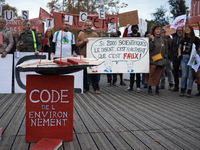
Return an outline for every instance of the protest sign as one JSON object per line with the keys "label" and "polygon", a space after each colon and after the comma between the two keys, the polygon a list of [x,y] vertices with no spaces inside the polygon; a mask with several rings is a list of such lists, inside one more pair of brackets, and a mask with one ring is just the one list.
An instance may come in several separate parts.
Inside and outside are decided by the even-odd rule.
{"label": "protest sign", "polygon": [[12,21],[14,16],[14,14],[12,10],[5,10],[4,13],[4,19],[8,21]]}
{"label": "protest sign", "polygon": [[1,63],[0,68],[0,82],[1,84],[0,89],[0,93],[12,93],[12,74],[13,58],[13,54],[7,54],[5,58],[1,58],[0,56],[0,65]]}
{"label": "protest sign", "polygon": [[100,66],[92,67],[88,68],[88,72],[93,73],[148,73],[149,71],[149,47],[148,38],[139,38],[133,37],[135,38],[89,38],[89,42],[87,44],[87,55],[85,55],[89,58],[101,59],[106,60]]}
{"label": "protest sign", "polygon": [[[105,15],[105,19],[99,19],[99,16],[97,15],[92,15],[88,14],[87,17],[87,19],[91,20],[92,24],[95,29],[95,30],[108,31],[108,24],[111,23],[116,23],[116,24],[118,23],[118,19],[117,15]],[[73,23],[70,27],[70,29],[84,30],[82,29],[86,28],[84,26],[84,22],[79,22],[79,14],[63,14],[59,12],[53,12],[54,24],[55,27],[62,27],[62,16],[65,17],[65,15],[69,15],[73,16]]]}
{"label": "protest sign", "polygon": [[54,19],[47,18],[46,21],[46,27],[49,28],[53,28],[54,26]]}
{"label": "protest sign", "polygon": [[22,10],[22,17],[21,18],[22,20],[29,19],[29,11],[27,10]]}
{"label": "protest sign", "polygon": [[67,76],[45,75],[27,75],[26,103],[26,142],[37,142],[41,139],[45,137],[46,138],[52,138],[63,139],[63,141],[73,141],[73,110],[74,78],[73,76]]}
{"label": "protest sign", "polygon": [[108,26],[108,33],[113,33],[117,32],[116,29],[116,24],[114,23],[109,23]]}
{"label": "protest sign", "polygon": [[124,27],[128,25],[126,24],[129,24],[134,25],[139,24],[138,17],[138,11],[136,10],[134,11],[128,12],[120,14],[119,15],[119,21],[120,27]]}

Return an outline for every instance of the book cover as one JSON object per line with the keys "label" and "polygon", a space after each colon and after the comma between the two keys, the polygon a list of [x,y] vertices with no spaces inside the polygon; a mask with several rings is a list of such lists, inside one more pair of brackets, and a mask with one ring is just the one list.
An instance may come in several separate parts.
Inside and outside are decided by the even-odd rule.
{"label": "book cover", "polygon": [[0,141],[1,141],[2,129],[1,127],[0,130]]}
{"label": "book cover", "polygon": [[3,44],[3,35],[4,34],[0,33],[0,46],[4,45]]}
{"label": "book cover", "polygon": [[43,138],[34,145],[29,149],[31,150],[57,150],[62,144],[63,140],[61,139],[44,138]]}
{"label": "book cover", "polygon": [[71,63],[64,59],[59,60],[61,59],[56,59],[52,62],[59,64],[61,63],[61,65],[71,65]]}
{"label": "book cover", "polygon": [[81,59],[72,58],[68,58],[67,61],[73,64],[80,65],[85,64],[89,64],[89,62],[87,62]]}

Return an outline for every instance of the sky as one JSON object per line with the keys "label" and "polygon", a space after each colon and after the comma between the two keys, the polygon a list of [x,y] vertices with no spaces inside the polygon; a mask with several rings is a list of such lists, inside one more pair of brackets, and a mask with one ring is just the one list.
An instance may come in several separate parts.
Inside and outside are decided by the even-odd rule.
{"label": "sky", "polygon": [[[151,13],[154,13],[156,10],[156,8],[160,8],[161,5],[165,7],[164,8],[168,10],[168,12],[165,14],[167,15],[171,14],[169,12],[169,7],[168,0],[128,0],[120,0],[120,4],[124,2],[128,4],[128,7],[120,9],[120,13],[128,12],[129,11],[138,10],[138,14],[139,18],[145,19],[149,20],[152,19]],[[18,15],[21,15],[21,11],[24,10],[29,10],[29,17],[30,19],[39,17],[39,11],[40,7],[41,7],[47,11],[49,12],[49,9],[46,7],[48,2],[52,1],[50,0],[5,0],[5,3],[8,3],[10,6],[15,7],[16,7],[18,11]],[[191,3],[191,0],[186,0],[186,5],[190,7]],[[62,4],[62,0],[58,0],[61,2]]]}

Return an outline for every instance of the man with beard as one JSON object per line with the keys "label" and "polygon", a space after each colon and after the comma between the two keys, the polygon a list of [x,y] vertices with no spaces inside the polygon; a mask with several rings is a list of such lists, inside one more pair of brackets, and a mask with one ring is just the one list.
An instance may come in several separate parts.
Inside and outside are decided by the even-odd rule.
{"label": "man with beard", "polygon": [[[84,24],[85,28],[80,34],[79,32],[78,38],[76,44],[79,48],[80,46],[80,53],[82,56],[83,54],[85,58],[86,56],[86,48],[87,44],[89,41],[88,37],[89,38],[94,37],[98,38],[99,37],[97,33],[93,30],[92,29],[92,24],[91,20],[86,20]],[[99,74],[91,74],[91,78],[92,86],[94,90],[94,91],[96,94],[100,94],[99,88],[98,75]],[[87,78],[87,69],[84,69],[84,92],[89,91],[89,86]]]}
{"label": "man with beard", "polygon": [[6,27],[6,20],[2,18],[0,18],[0,37],[1,35],[0,41],[1,39],[0,44],[0,50],[1,58],[2,58],[6,57],[7,53],[11,50],[13,43],[13,38],[11,33],[9,29],[7,28]]}
{"label": "man with beard", "polygon": [[62,52],[62,56],[69,57],[70,57],[72,54],[75,58],[77,55],[75,51],[76,47],[75,46],[75,38],[73,34],[69,30],[69,26],[70,28],[69,22],[64,20],[63,23],[63,30],[62,30],[55,32],[52,42],[52,51],[51,55],[54,55],[53,51],[54,53],[55,51],[55,55],[59,57],[60,57],[61,52]]}
{"label": "man with beard", "polygon": [[179,59],[178,55],[178,51],[179,45],[181,41],[183,34],[183,29],[182,27],[178,27],[176,31],[176,34],[172,41],[170,53],[172,54],[170,54],[173,65],[173,70],[174,68],[173,72],[174,78],[174,84],[175,82],[174,88],[175,89],[171,90],[176,92],[179,91],[179,68],[181,60]]}

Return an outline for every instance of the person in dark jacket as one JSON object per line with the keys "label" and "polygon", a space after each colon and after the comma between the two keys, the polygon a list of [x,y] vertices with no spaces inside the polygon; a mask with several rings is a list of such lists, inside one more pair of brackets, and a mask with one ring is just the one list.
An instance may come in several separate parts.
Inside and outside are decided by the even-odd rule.
{"label": "person in dark jacket", "polygon": [[[27,19],[26,18],[23,22],[23,26],[24,30],[22,33],[20,33],[18,40],[17,46],[17,50],[21,52],[34,52],[36,56],[38,54],[40,53],[38,52],[42,50],[42,43],[37,34],[37,33],[32,30],[31,29],[31,24],[29,20]],[[36,43],[35,45],[34,43],[34,39]],[[35,39],[34,37],[35,35]]]}
{"label": "person in dark jacket", "polygon": [[[135,74],[136,76],[136,82],[137,92],[140,92],[140,79],[141,81],[140,73],[130,73],[130,84],[128,88],[125,90],[130,91],[134,90],[133,89]],[[129,36],[132,37],[140,37],[140,33],[138,31],[139,29],[138,25],[132,25],[131,29],[132,31],[131,35]],[[127,32],[128,34],[128,29],[130,25],[131,24],[127,24],[127,28],[126,26],[123,36],[124,37],[128,37]]]}
{"label": "person in dark jacket", "polygon": [[173,68],[174,82],[174,89],[171,91],[178,92],[179,90],[179,75],[180,59],[178,57],[178,51],[179,45],[181,41],[183,34],[183,27],[178,27],[176,31],[176,35],[175,36],[172,40],[170,54],[171,52],[170,57],[170,58],[173,64]]}
{"label": "person in dark jacket", "polygon": [[[167,50],[168,52],[167,44],[166,40],[162,37],[161,36],[161,29],[159,25],[155,25],[152,27],[152,31],[151,36],[149,40],[149,44],[150,62],[150,70],[149,74],[146,74],[146,76],[145,83],[149,85],[148,92],[148,94],[152,95],[153,94],[152,90],[152,86],[155,86],[156,88],[156,94],[159,94],[159,84],[162,71],[166,63],[167,55],[168,57]],[[154,56],[154,58],[157,54],[161,54],[162,58],[161,56],[160,59],[155,60],[154,61],[152,57]]]}

